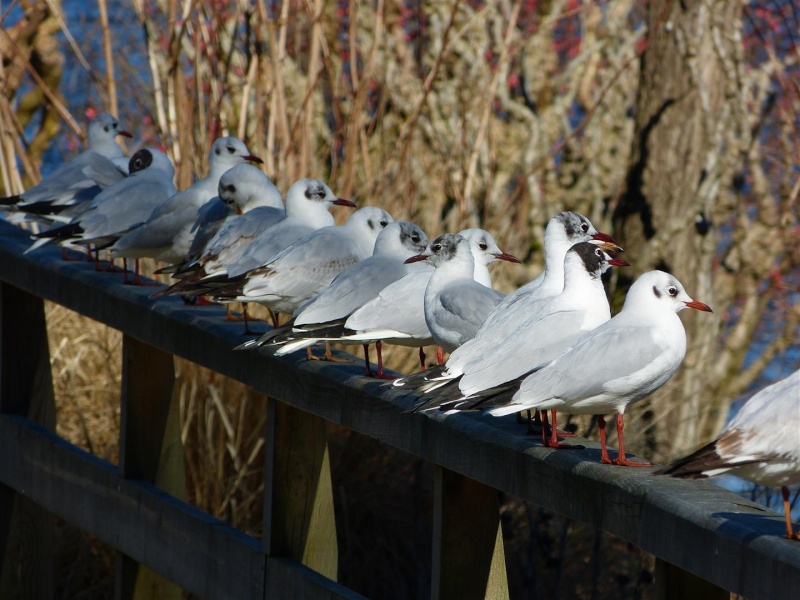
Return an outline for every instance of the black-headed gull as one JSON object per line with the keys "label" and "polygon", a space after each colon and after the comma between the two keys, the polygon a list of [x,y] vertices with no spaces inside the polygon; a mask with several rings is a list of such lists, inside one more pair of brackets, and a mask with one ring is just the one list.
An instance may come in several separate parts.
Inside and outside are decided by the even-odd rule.
{"label": "black-headed gull", "polygon": [[258,302],[275,312],[292,314],[303,304],[318,294],[344,269],[371,255],[378,235],[386,226],[394,221],[389,213],[376,207],[366,207],[355,211],[344,225],[324,227],[299,240],[280,252],[266,265],[248,272],[244,278],[229,286],[213,292],[216,299],[223,301]]}
{"label": "black-headed gull", "polygon": [[170,159],[163,153],[154,149],[148,148],[137,151],[130,160],[132,174],[117,183],[106,188],[93,199],[83,211],[68,224],[50,229],[34,236],[38,240],[26,251],[30,251],[50,241],[86,243],[92,243],[102,247],[111,244],[132,227],[144,221],[158,204],[164,202],[176,192],[173,182],[174,168]]}
{"label": "black-headed gull", "polygon": [[551,362],[522,379],[518,389],[510,400],[501,395],[490,402],[490,413],[497,416],[529,409],[547,410],[552,409],[571,414],[602,415],[617,411],[616,425],[619,442],[619,455],[613,462],[609,457],[606,446],[604,417],[599,417],[602,463],[632,466],[650,466],[649,463],[632,462],[625,458],[623,434],[624,412],[627,406],[648,396],[668,381],[682,363],[686,349],[686,333],[677,313],[687,307],[712,312],[707,305],[688,296],[680,282],[673,276],[662,271],[651,271],[640,276],[629,290],[622,310],[610,320],[584,335],[566,352]]}
{"label": "black-headed gull", "polygon": [[[243,230],[252,230],[252,224],[248,228],[247,223],[259,223],[265,228],[285,218],[285,211],[281,193],[266,174],[249,163],[243,163],[230,169],[223,174],[219,181],[217,198],[210,200],[198,212],[198,216],[192,228],[194,235],[187,258],[184,263],[163,269],[157,272],[172,273],[175,278],[184,278],[199,271],[214,257],[218,257],[220,252],[227,249],[236,241],[241,240]],[[257,211],[255,220],[251,214],[247,219],[240,218],[245,214]]]}
{"label": "black-headed gull", "polygon": [[[352,201],[337,197],[329,187],[321,181],[310,178],[303,178],[294,183],[287,192],[285,201],[286,209],[286,218],[273,226],[262,231],[249,245],[238,260],[227,263],[224,274],[232,278],[237,277],[247,272],[265,265],[280,252],[295,242],[325,227],[333,226],[335,222],[330,210],[333,205],[352,207],[357,206]],[[219,272],[209,272],[209,277],[219,275]]]}
{"label": "black-headed gull", "polygon": [[116,136],[132,137],[130,133],[121,129],[118,120],[108,113],[99,113],[89,124],[87,130],[87,148],[75,157],[62,165],[37,184],[18,195],[0,198],[2,207],[34,215],[48,215],[61,212],[66,208],[91,199],[99,193],[101,188],[118,181],[128,174],[128,160],[115,140]]}
{"label": "black-headed gull", "polygon": [[473,337],[487,316],[503,297],[503,294],[476,282],[474,278],[474,260],[468,241],[458,234],[445,234],[435,239],[425,253],[409,258],[408,262],[426,260],[435,267],[426,286],[424,302],[425,321],[435,341],[444,351],[451,352],[465,342]]}
{"label": "black-headed gull", "polygon": [[228,227],[222,227],[217,239],[213,241],[205,255],[198,260],[198,266],[180,275],[182,280],[161,293],[194,297],[211,293],[215,290],[236,284],[249,271],[265,265],[279,252],[300,239],[321,228],[335,225],[329,209],[334,205],[354,207],[355,203],[337,197],[328,186],[318,180],[306,178],[298,181],[290,187],[286,197],[285,216],[276,221],[274,213],[263,208],[258,208],[243,214]]}
{"label": "black-headed gull", "polygon": [[[564,289],[521,323],[520,328],[492,351],[479,356],[461,352],[470,342],[458,348],[442,368],[433,368],[431,372],[410,377],[400,384],[413,385],[412,378],[424,384],[419,389],[431,398],[414,410],[480,408],[484,401],[483,393],[493,396],[493,390],[535,370],[548,363],[573,346],[584,335],[612,318],[601,276],[611,266],[629,266],[626,261],[612,258],[596,245],[583,241],[569,249],[564,260]],[[461,359],[465,353],[471,357],[466,363]],[[555,423],[553,423],[553,438],[548,445],[555,442]]]}
{"label": "black-headed gull", "polygon": [[[564,286],[564,260],[568,250],[576,243],[590,241],[605,249],[620,249],[609,235],[598,232],[587,218],[575,212],[562,212],[551,218],[546,228],[544,241],[545,269],[539,276],[524,286],[504,297],[490,313],[473,337],[458,349],[458,362],[448,362],[452,368],[447,370],[454,377],[460,376],[461,372],[455,368],[457,364],[465,364],[474,358],[479,358],[493,352],[495,348],[500,346],[505,338],[520,329],[521,323],[529,316],[534,314],[553,297],[561,293]],[[401,385],[408,383],[408,379],[402,378],[395,383]],[[414,385],[419,385],[420,381],[413,381]]]}
{"label": "black-headed gull", "polygon": [[148,219],[117,240],[111,249],[114,256],[133,258],[149,257],[175,264],[186,259],[192,239],[191,229],[196,219],[198,209],[217,194],[220,177],[229,169],[246,161],[261,163],[261,159],[252,155],[242,141],[234,137],[224,137],[216,139],[209,154],[209,173],[188,188],[177,193],[166,202],[155,208]]}
{"label": "black-headed gull", "polygon": [[611,237],[606,234],[598,232],[586,217],[574,212],[561,212],[551,218],[545,230],[544,243],[545,265],[544,271],[532,281],[506,296],[491,313],[475,337],[481,343],[472,346],[475,352],[481,353],[489,350],[501,342],[505,337],[518,329],[520,319],[533,312],[544,302],[560,293],[564,285],[564,258],[568,250],[576,243],[584,241],[593,241],[605,249],[620,250]]}
{"label": "black-headed gull", "polygon": [[800,369],[787,377],[763,389],[749,399],[715,440],[691,454],[656,472],[677,477],[701,478],[727,473],[735,475],[764,486],[781,486],[784,503],[787,537],[791,539],[800,539],[800,534],[793,531],[787,486],[800,483]]}
{"label": "black-headed gull", "polygon": [[[331,329],[323,339],[327,341],[354,344],[387,343],[412,347],[420,349],[420,363],[424,369],[425,356],[421,348],[435,343],[425,321],[424,304],[425,290],[434,268],[425,261],[406,265],[408,272],[405,276],[381,289],[377,295],[352,313],[340,327]],[[474,277],[481,284],[491,287],[491,277],[487,265],[503,260],[517,262],[517,258],[502,251],[488,232],[482,229],[472,228],[458,232],[469,241],[475,262]]]}
{"label": "black-headed gull", "polygon": [[[315,297],[296,312],[292,323],[279,330],[269,332],[257,340],[245,343],[241,348],[258,347],[265,344],[281,345],[275,355],[283,355],[313,345],[319,340],[327,339],[330,330],[340,331],[346,319],[356,310],[372,299],[388,285],[402,278],[412,266],[405,264],[405,260],[425,250],[429,240],[419,227],[407,221],[395,221],[384,228],[377,237],[372,255],[344,270],[325,288]],[[383,376],[381,351],[378,347],[378,378]],[[371,375],[368,359],[366,355],[367,374]]]}
{"label": "black-headed gull", "polygon": [[[424,304],[425,290],[435,268],[426,261],[412,264],[413,269],[408,275],[382,290],[377,297],[353,313],[345,323],[343,334],[347,336],[341,340],[355,342],[378,341],[420,348],[435,343],[425,320]],[[474,280],[487,287],[492,287],[488,265],[499,261],[520,262],[517,258],[502,251],[488,232],[482,229],[470,228],[458,233],[468,241],[474,260]],[[424,355],[421,355],[421,364],[424,368]]]}

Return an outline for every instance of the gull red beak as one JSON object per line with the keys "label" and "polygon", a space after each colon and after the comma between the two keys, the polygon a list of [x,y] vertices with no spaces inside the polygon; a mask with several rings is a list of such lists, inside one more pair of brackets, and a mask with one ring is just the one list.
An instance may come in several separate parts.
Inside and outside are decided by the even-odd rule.
{"label": "gull red beak", "polygon": [[407,264],[423,261],[430,257],[429,256],[429,255],[424,254],[420,254],[411,257],[405,260],[404,263]]}
{"label": "gull red beak", "polygon": [[133,138],[133,135],[129,132],[125,130],[118,130],[117,135],[123,136],[124,137]]}
{"label": "gull red beak", "polygon": [[338,198],[332,203],[335,205],[345,206],[350,207],[356,207],[355,203],[349,200],[340,198]]}
{"label": "gull red beak", "polygon": [[711,308],[706,304],[695,300],[688,302],[683,302],[687,307],[696,309],[701,311],[708,312],[713,312]]}
{"label": "gull red beak", "polygon": [[519,259],[513,255],[505,253],[497,253],[493,255],[496,259],[510,262],[515,263],[522,263]]}
{"label": "gull red beak", "polygon": [[629,262],[626,261],[621,259],[609,259],[608,264],[613,266],[622,267],[631,266]]}
{"label": "gull red beak", "polygon": [[623,251],[623,248],[617,245],[615,241],[610,235],[603,233],[599,232],[591,236],[593,241],[594,240],[601,243],[597,244],[604,250],[619,251]]}
{"label": "gull red beak", "polygon": [[245,160],[259,164],[263,164],[263,160],[256,156],[252,155],[247,155],[243,157]]}

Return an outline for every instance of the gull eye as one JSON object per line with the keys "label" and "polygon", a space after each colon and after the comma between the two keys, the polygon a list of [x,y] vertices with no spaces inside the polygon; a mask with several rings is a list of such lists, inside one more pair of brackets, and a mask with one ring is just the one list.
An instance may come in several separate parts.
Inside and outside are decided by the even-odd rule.
{"label": "gull eye", "polygon": [[488,246],[486,242],[480,242],[479,245],[480,250],[484,251],[487,250]]}
{"label": "gull eye", "polygon": [[235,185],[231,184],[226,187],[226,190],[231,193],[235,193],[236,192],[236,188]]}
{"label": "gull eye", "polygon": [[439,252],[441,249],[441,245],[439,244],[435,244],[432,248],[433,251],[435,252]]}
{"label": "gull eye", "polygon": [[417,235],[413,235],[411,238],[412,242],[416,243],[415,244],[420,242],[420,237]]}
{"label": "gull eye", "polygon": [[678,292],[678,289],[674,286],[670,286],[667,291],[668,291],[668,294],[673,297],[677,296]]}
{"label": "gull eye", "polygon": [[581,229],[584,233],[588,231],[589,227],[589,226],[586,222],[582,222],[581,225]]}
{"label": "gull eye", "polygon": [[598,247],[595,251],[595,255],[598,257],[602,257],[602,250],[599,248]]}
{"label": "gull eye", "polygon": [[230,154],[234,154],[235,150],[236,149],[231,146],[227,146],[228,153]]}
{"label": "gull eye", "polygon": [[380,221],[380,226],[382,227],[386,227],[388,225],[388,221],[385,220],[385,219]]}

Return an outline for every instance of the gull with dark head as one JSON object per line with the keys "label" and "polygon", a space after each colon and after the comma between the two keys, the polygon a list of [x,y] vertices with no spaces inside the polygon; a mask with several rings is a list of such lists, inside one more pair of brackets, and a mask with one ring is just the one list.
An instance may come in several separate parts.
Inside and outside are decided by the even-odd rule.
{"label": "gull with dark head", "polygon": [[220,179],[227,170],[246,161],[260,163],[261,159],[252,155],[245,144],[235,137],[222,137],[215,141],[209,153],[209,173],[188,188],[177,193],[166,202],[157,207],[147,219],[117,240],[111,249],[115,256],[134,258],[149,257],[175,264],[186,260],[193,237],[191,231],[199,209],[217,194]]}

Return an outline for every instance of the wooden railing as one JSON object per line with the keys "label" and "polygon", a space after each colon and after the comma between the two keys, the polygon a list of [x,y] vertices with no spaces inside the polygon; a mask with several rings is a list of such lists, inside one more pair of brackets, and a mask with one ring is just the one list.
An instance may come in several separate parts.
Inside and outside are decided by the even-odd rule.
{"label": "wooden railing", "polygon": [[[205,598],[356,598],[360,595],[336,583],[338,557],[325,420],[371,437],[435,464],[432,575],[433,599],[505,598],[508,593],[498,515],[498,490],[602,529],[657,556],[657,585],[664,598],[728,598],[726,589],[751,598],[800,598],[800,544],[784,539],[783,517],[710,484],[652,476],[649,469],[616,468],[599,464],[597,443],[582,441],[586,450],[560,451],[542,448],[510,419],[479,416],[408,413],[414,400],[362,375],[362,366],[309,362],[299,355],[277,358],[267,353],[230,351],[241,341],[241,326],[224,322],[218,307],[188,307],[173,299],[150,300],[151,288],[128,286],[88,264],[61,261],[55,249],[22,254],[29,244],[28,233],[0,221],[0,568],[0,587],[16,584],[31,598],[52,598],[52,551],[46,541],[52,535],[54,514],[117,548],[116,597],[181,597],[177,586]],[[176,403],[172,400],[173,356],[182,357],[252,386],[268,395],[263,535],[255,539],[181,500],[182,453]],[[123,332],[123,368],[119,466],[107,463],[68,443],[53,432],[55,420],[43,299],[50,300]]]}

